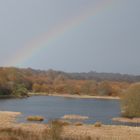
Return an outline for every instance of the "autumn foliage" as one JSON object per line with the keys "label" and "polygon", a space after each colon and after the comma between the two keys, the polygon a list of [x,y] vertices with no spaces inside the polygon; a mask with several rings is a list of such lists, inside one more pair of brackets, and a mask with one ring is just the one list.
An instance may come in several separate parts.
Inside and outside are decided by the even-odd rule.
{"label": "autumn foliage", "polygon": [[132,84],[124,93],[122,99],[122,106],[123,116],[132,118],[135,117],[140,117],[140,83],[134,83],[136,84]]}
{"label": "autumn foliage", "polygon": [[131,83],[125,82],[111,81],[105,80],[99,81],[101,80],[86,78],[78,77],[77,75],[71,76],[66,73],[52,70],[46,71],[34,70],[29,68],[27,69],[10,68],[0,68],[0,96],[26,96],[29,90],[31,92],[44,93],[42,92],[54,94],[52,93],[67,94],[87,95],[114,96],[118,96],[120,92],[128,88],[130,84]]}

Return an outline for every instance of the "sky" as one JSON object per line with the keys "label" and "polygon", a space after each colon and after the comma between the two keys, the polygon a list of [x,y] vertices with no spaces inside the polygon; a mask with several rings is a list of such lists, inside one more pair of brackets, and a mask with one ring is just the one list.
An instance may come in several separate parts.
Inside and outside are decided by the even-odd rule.
{"label": "sky", "polygon": [[26,68],[28,67],[45,70],[51,69],[60,70],[68,72],[86,72],[90,71],[119,73],[126,74],[133,74],[140,75],[140,4],[140,0],[0,0],[0,66],[13,66]]}

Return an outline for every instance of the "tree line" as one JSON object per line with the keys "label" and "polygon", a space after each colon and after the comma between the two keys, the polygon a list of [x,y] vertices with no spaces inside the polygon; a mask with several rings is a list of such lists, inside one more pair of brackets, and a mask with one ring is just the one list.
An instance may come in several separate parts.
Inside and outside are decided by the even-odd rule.
{"label": "tree line", "polygon": [[[0,70],[0,97],[24,97],[28,96],[28,92],[41,93],[49,93],[53,94],[54,93],[63,94],[90,95],[95,96],[93,95],[104,96],[118,96],[122,97],[122,105],[123,115],[129,117],[140,117],[140,84],[138,83],[132,82],[137,77],[137,82],[138,82],[139,76],[135,76],[133,77],[132,75],[128,76],[130,80],[127,80],[126,76],[125,78],[121,77],[123,79],[122,80],[114,78],[115,79],[110,80],[109,76],[105,75],[101,78],[102,73],[99,77],[93,78],[95,76],[89,76],[89,73],[77,73],[79,74],[73,73],[67,73],[59,71],[50,70],[46,71],[36,70],[29,68],[25,69],[21,69],[12,67],[1,67]],[[116,74],[114,74],[115,78]]]}
{"label": "tree line", "polygon": [[130,83],[125,81],[125,80],[120,82],[113,80],[115,81],[110,81],[105,79],[101,81],[96,79],[97,78],[93,79],[91,77],[87,78],[77,78],[80,77],[76,74],[72,74],[59,71],[55,71],[51,70],[45,71],[30,69],[31,68],[26,69],[22,69],[11,67],[8,68],[2,67],[0,69],[0,96],[27,96],[27,91],[34,92],[41,92],[52,93],[71,94],[75,94],[98,95],[102,95],[117,96],[120,92],[128,87]]}

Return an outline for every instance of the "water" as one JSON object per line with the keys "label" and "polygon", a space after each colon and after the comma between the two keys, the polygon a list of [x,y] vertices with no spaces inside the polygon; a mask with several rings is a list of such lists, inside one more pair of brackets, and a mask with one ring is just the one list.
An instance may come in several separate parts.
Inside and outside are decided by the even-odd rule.
{"label": "water", "polygon": [[[82,122],[87,123],[93,123],[97,121],[100,121],[105,124],[125,124],[123,123],[112,122],[112,118],[121,116],[120,115],[120,104],[119,100],[114,100],[94,99],[78,99],[61,97],[43,96],[33,96],[28,98],[22,99],[0,99],[0,110],[3,111],[11,111],[22,112],[22,114],[18,119],[18,121],[22,122],[26,122],[26,117],[32,115],[40,115],[45,117],[46,118],[44,122],[45,123],[46,123],[50,120],[60,118],[67,114],[75,114],[89,117],[89,119]],[[132,125],[130,123],[126,125]]]}

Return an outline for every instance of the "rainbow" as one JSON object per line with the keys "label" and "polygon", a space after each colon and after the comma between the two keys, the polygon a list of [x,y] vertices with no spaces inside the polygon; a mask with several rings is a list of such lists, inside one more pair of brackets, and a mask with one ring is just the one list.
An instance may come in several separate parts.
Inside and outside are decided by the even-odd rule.
{"label": "rainbow", "polygon": [[49,31],[42,35],[32,40],[24,46],[18,50],[14,56],[8,60],[7,66],[18,66],[22,65],[22,63],[26,61],[39,51],[41,49],[47,47],[48,44],[58,38],[66,32],[75,27],[76,27],[85,21],[89,18],[97,14],[105,9],[106,9],[112,5],[112,0],[100,0],[97,5],[92,6],[92,5],[83,11],[80,15],[73,17],[73,18],[66,21],[49,30]]}

